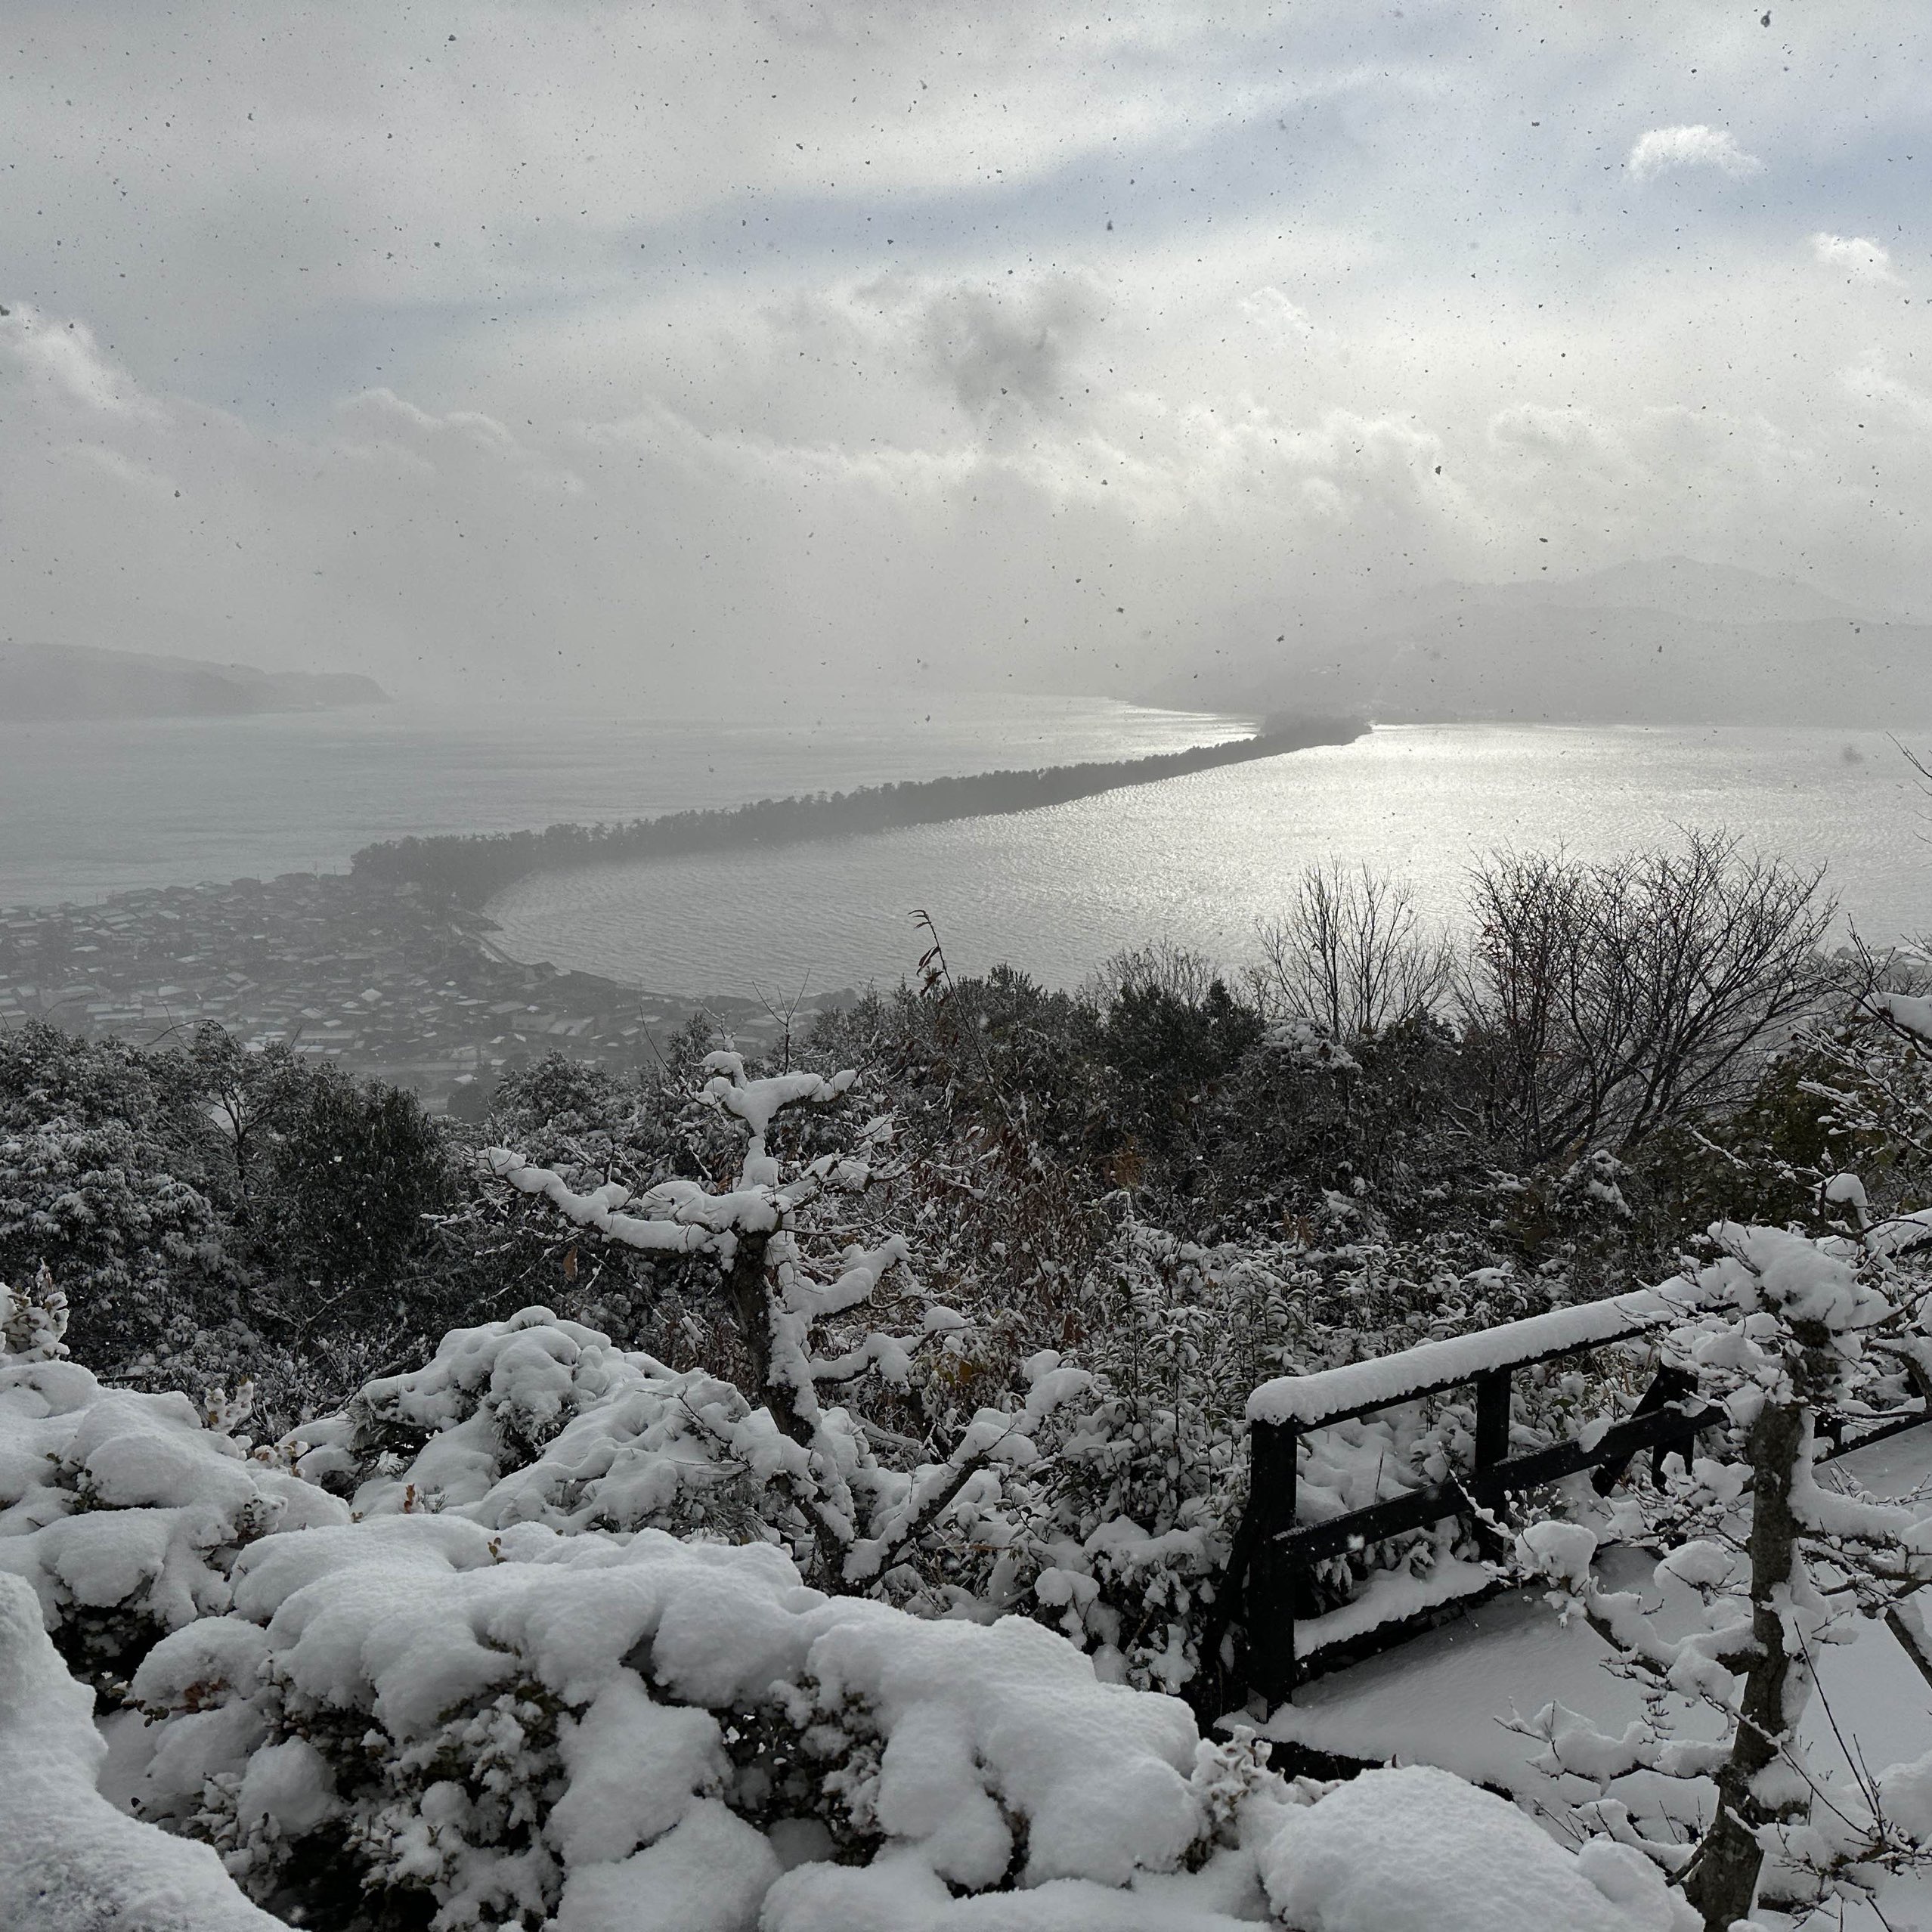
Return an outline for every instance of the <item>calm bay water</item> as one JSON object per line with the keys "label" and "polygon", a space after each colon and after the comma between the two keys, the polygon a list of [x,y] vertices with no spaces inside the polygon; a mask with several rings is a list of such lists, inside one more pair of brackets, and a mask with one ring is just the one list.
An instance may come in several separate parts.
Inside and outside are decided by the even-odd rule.
{"label": "calm bay water", "polygon": [[1011,961],[1051,983],[1073,984],[1116,949],[1166,936],[1232,964],[1251,953],[1255,922],[1277,915],[1300,868],[1334,856],[1406,880],[1432,919],[1454,923],[1470,864],[1500,847],[1563,848],[1589,859],[1672,839],[1684,825],[1730,829],[1757,848],[1828,864],[1847,911],[1869,936],[1883,940],[1932,929],[1932,862],[1921,792],[1902,755],[1884,735],[1765,729],[1606,729],[1463,726],[1386,729],[1348,747],[1322,748],[1022,814],[797,847],[546,874],[519,882],[491,905],[507,950],[660,987],[743,992],[896,980],[912,969],[922,946],[908,915],[917,906],[932,912],[955,969]]}
{"label": "calm bay water", "polygon": [[[673,992],[743,992],[896,981],[922,950],[909,912],[930,909],[958,968],[1009,960],[1053,983],[1074,983],[1118,947],[1165,936],[1237,962],[1304,865],[1333,856],[1405,878],[1431,917],[1454,921],[1469,864],[1498,846],[1562,847],[1587,858],[1670,838],[1682,825],[1730,828],[1761,848],[1830,863],[1832,881],[1861,928],[1883,940],[1932,928],[1932,853],[1919,787],[1899,751],[1882,734],[1757,729],[1606,729],[1466,726],[1382,729],[1367,739],[1082,800],[1041,812],[799,847],[542,875],[518,884],[491,906],[506,950]],[[342,866],[355,847],[377,838],[620,817],[894,779],[1147,754],[1240,734],[1243,722],[1067,698],[880,697],[825,707],[783,701],[724,722],[647,710],[619,694],[602,714],[509,705],[114,725],[0,726],[0,903],[49,903],[141,886]]]}
{"label": "calm bay water", "polygon": [[1090,699],[878,695],[857,701],[766,699],[732,718],[690,717],[618,691],[600,710],[497,701],[455,707],[401,703],[362,711],[216,720],[0,724],[0,904],[54,904],[134,887],[343,868],[358,846],[398,834],[516,829],[568,820],[595,822],[890,781],[1153,754],[1242,734],[1239,722]]}

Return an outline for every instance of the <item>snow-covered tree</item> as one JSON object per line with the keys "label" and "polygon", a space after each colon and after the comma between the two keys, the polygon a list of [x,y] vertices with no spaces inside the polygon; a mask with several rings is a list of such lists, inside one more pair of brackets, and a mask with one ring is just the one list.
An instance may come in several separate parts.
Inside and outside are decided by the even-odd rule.
{"label": "snow-covered tree", "polygon": [[[1612,1512],[1611,1534],[1669,1546],[1653,1577],[1655,1594],[1605,1589],[1593,1570],[1598,1535],[1578,1522],[1540,1522],[1517,1539],[1519,1562],[1550,1584],[1551,1600],[1565,1617],[1580,1615],[1613,1648],[1612,1667],[1643,1689],[1647,1715],[1615,1737],[1554,1703],[1527,1727],[1544,1741],[1543,1769],[1581,1775],[1600,1791],[1578,1816],[1586,1826],[1643,1849],[1673,1876],[1714,1932],[1748,1917],[1761,1891],[1781,1903],[1810,1906],[1834,1893],[1869,1890],[1883,1872],[1932,1856],[1931,1816],[1892,1815],[1882,1776],[1850,1790],[1823,1777],[1807,1757],[1800,1729],[1814,1693],[1820,1649],[1850,1640],[1859,1618],[1885,1615],[1932,1577],[1932,1513],[1820,1482],[1819,1421],[1822,1411],[1869,1407],[1875,1381],[1897,1380],[1897,1356],[1921,1358],[1931,1347],[1918,1325],[1927,1286],[1876,1243],[1818,1242],[1790,1231],[1723,1224],[1711,1231],[1720,1255],[1684,1286],[1684,1314],[1662,1345],[1720,1407],[1723,1454],[1676,1462],[1659,1491],[1630,1493]],[[1680,1796],[1648,1817],[1608,1791],[1612,1782],[1641,1769],[1678,1782]],[[1667,1637],[1666,1614],[1686,1626]],[[1714,1738],[1702,1713],[1721,1720]]]}
{"label": "snow-covered tree", "polygon": [[868,1588],[899,1563],[950,1509],[971,1504],[977,1479],[1035,1460],[1034,1435],[1054,1408],[1085,1390],[1089,1378],[1047,1351],[1020,1364],[1025,1392],[1010,1408],[979,1407],[943,1451],[865,1421],[851,1401],[865,1386],[907,1391],[915,1361],[971,1326],[955,1310],[926,1302],[914,1286],[909,1330],[870,1327],[864,1319],[893,1273],[909,1270],[910,1249],[902,1236],[835,1247],[822,1237],[836,1231],[807,1212],[865,1190],[872,1169],[864,1158],[824,1154],[791,1171],[767,1145],[774,1121],[788,1108],[835,1102],[852,1087],[853,1076],[800,1072],[752,1077],[739,1054],[721,1051],[706,1060],[707,1100],[742,1127],[745,1143],[737,1175],[720,1192],[680,1178],[661,1182],[637,1197],[614,1181],[584,1195],[504,1148],[488,1155],[493,1172],[521,1193],[543,1196],[586,1232],[650,1253],[712,1259],[749,1361],[745,1413],[692,1412],[718,1455],[752,1461],[762,1479],[790,1500],[810,1547],[800,1551],[810,1574],[832,1588]]}
{"label": "snow-covered tree", "polygon": [[63,1339],[68,1322],[67,1299],[43,1261],[29,1289],[17,1291],[0,1280],[0,1360],[20,1363],[57,1361],[70,1352]]}
{"label": "snow-covered tree", "polygon": [[218,1217],[206,1195],[172,1172],[166,1150],[151,1135],[115,1120],[85,1123],[57,1115],[38,1125],[0,1131],[0,1277],[31,1281],[45,1264],[67,1292],[75,1344],[95,1364],[118,1369],[144,1359],[149,1365],[191,1346],[220,1302],[230,1299]]}

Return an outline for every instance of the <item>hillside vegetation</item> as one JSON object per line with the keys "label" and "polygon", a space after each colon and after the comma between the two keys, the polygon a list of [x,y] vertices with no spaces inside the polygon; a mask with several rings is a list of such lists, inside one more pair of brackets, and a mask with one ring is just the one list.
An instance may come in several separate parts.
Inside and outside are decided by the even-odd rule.
{"label": "hillside vegetation", "polygon": [[265,672],[252,667],[77,646],[20,643],[0,642],[0,717],[23,722],[128,718],[221,717],[276,712],[308,711],[386,703],[387,694],[372,679],[352,673]]}
{"label": "hillside vegetation", "polygon": [[[27,1579],[64,1667],[94,1688],[140,1816],[218,1850],[227,1873],[277,1917],[356,1932],[411,1924],[636,1927],[652,1887],[689,1906],[678,1926],[980,1925],[953,1910],[982,1893],[1070,1887],[1040,1927],[1116,1924],[1121,1890],[1169,1884],[1168,1924],[1407,1925],[1358,1848],[1411,1808],[1426,1858],[1472,1872],[1438,1899],[1425,1866],[1398,1865],[1439,1927],[1695,1927],[1759,1881],[1751,1834],[1686,1863],[1708,1804],[1565,1813],[1579,1859],[1469,1786],[1297,1779],[1243,1728],[1202,1742],[1195,1727],[1244,1706],[1245,1632],[1222,1590],[1246,1491],[1243,1405],[1256,1384],[1680,1275],[1700,1294],[1683,1341],[1730,1390],[1697,1469],[1633,1472],[1624,1526],[1667,1552],[1696,1524],[1743,1548],[1735,1514],[1772,1441],[1804,1518],[1810,1403],[1896,1404],[1924,1290],[1912,1240],[1871,1236],[1927,1200],[1932,1015],[1907,960],[1828,955],[1819,877],[1701,837],[1610,866],[1514,856],[1479,871],[1470,944],[1429,934],[1386,881],[1333,868],[1311,872],[1239,977],[1171,946],[1119,957],[1078,993],[1050,992],[1011,971],[955,980],[936,937],[914,984],[833,1014],[756,1060],[693,1025],[646,1077],[557,1055],[503,1079],[480,1125],[430,1119],[407,1094],[202,1029],[190,1045],[146,1053],[33,1026],[0,1036],[0,1278],[9,1281],[0,1370],[1,1567]],[[1329,1515],[1469,1466],[1475,1416],[1455,1392],[1305,1444],[1302,1506]],[[1691,1668],[1587,1574],[1602,1516],[1525,1498],[1516,1562],[1662,1673]],[[1313,1581],[1311,1613],[1496,1549],[1455,1519],[1339,1556]],[[1548,1443],[1629,1404],[1640,1367],[1616,1356],[1517,1379],[1516,1441]],[[1921,1854],[1899,1818],[1788,1846],[1765,1865],[1780,1886],[1831,1886]],[[1746,1679],[1728,1639],[1763,1574],[1696,1559],[1719,1632],[1695,1656],[1711,1687]],[[1748,1779],[1742,1744],[1590,1745],[1599,1761]],[[1897,1587],[1932,1563],[1898,1516],[1857,1518]],[[1547,1713],[1552,1752],[1584,1753],[1587,1729]]]}

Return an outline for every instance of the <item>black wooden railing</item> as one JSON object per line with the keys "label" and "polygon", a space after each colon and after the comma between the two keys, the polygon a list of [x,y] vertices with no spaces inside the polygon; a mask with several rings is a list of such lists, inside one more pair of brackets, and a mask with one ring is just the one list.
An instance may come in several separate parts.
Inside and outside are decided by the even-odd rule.
{"label": "black wooden railing", "polygon": [[[1509,1453],[1515,1371],[1637,1339],[1662,1326],[1677,1312],[1656,1295],[1646,1294],[1539,1316],[1367,1364],[1267,1384],[1250,1403],[1250,1488],[1221,1596],[1202,1643],[1209,1701],[1243,1687],[1274,1704],[1291,1698],[1296,1683],[1335,1665],[1386,1648],[1501,1586],[1495,1584],[1360,1634],[1311,1658],[1297,1656],[1296,1624],[1309,1615],[1314,1568],[1326,1559],[1454,1517],[1488,1540],[1509,1498],[1588,1469],[1599,1493],[1608,1494],[1636,1456],[1650,1451],[1654,1474],[1673,1450],[1689,1457],[1697,1435],[1718,1413],[1698,1399],[1692,1375],[1664,1364],[1629,1416],[1599,1430],[1513,1457]],[[1298,1456],[1303,1434],[1466,1386],[1474,1389],[1475,1427],[1472,1469],[1321,1522],[1297,1522]],[[1822,1416],[1819,1426],[1835,1457],[1925,1421],[1932,1404],[1884,1417]],[[1221,1670],[1222,1641],[1237,1617],[1246,1633],[1246,1661],[1237,1683]]]}
{"label": "black wooden railing", "polygon": [[[1296,1522],[1298,1454],[1303,1425],[1259,1421],[1252,1426],[1248,1569],[1241,1582],[1250,1686],[1272,1703],[1291,1697],[1296,1683],[1308,1674],[1296,1652],[1296,1618],[1307,1615],[1314,1567],[1326,1559],[1455,1516],[1481,1534],[1509,1497],[1589,1469],[1606,1493],[1634,1456],[1649,1449],[1658,1460],[1672,1448],[1688,1451],[1705,1413],[1689,1376],[1668,1367],[1660,1370],[1633,1415],[1605,1429],[1590,1447],[1574,1439],[1512,1458],[1507,1454],[1514,1366],[1529,1366],[1605,1345],[1595,1340],[1474,1376],[1476,1427],[1472,1471],[1317,1523]],[[1406,1622],[1364,1633],[1329,1663],[1358,1656],[1407,1633]],[[1354,1419],[1417,1398],[1408,1393],[1327,1418],[1317,1427]]]}

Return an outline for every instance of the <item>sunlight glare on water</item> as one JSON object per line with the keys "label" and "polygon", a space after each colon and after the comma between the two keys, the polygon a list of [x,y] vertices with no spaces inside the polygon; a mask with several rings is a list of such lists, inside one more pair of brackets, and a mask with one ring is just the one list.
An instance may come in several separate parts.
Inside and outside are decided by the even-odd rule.
{"label": "sunlight glare on water", "polygon": [[1301,868],[1333,856],[1404,879],[1432,920],[1457,919],[1469,865],[1497,848],[1564,849],[1589,859],[1673,840],[1682,826],[1729,829],[1751,847],[1830,865],[1831,881],[1862,931],[1884,940],[1928,928],[1924,800],[1903,755],[1883,733],[1754,729],[1596,729],[1475,725],[1383,728],[1367,739],[1108,794],[1033,813],[781,848],[558,872],[520,881],[491,905],[506,950],[664,990],[745,993],[897,982],[922,950],[909,911],[930,910],[956,971],[1010,961],[1052,984],[1074,985],[1113,950],[1164,936],[1234,963],[1251,953],[1255,923],[1278,914]]}

